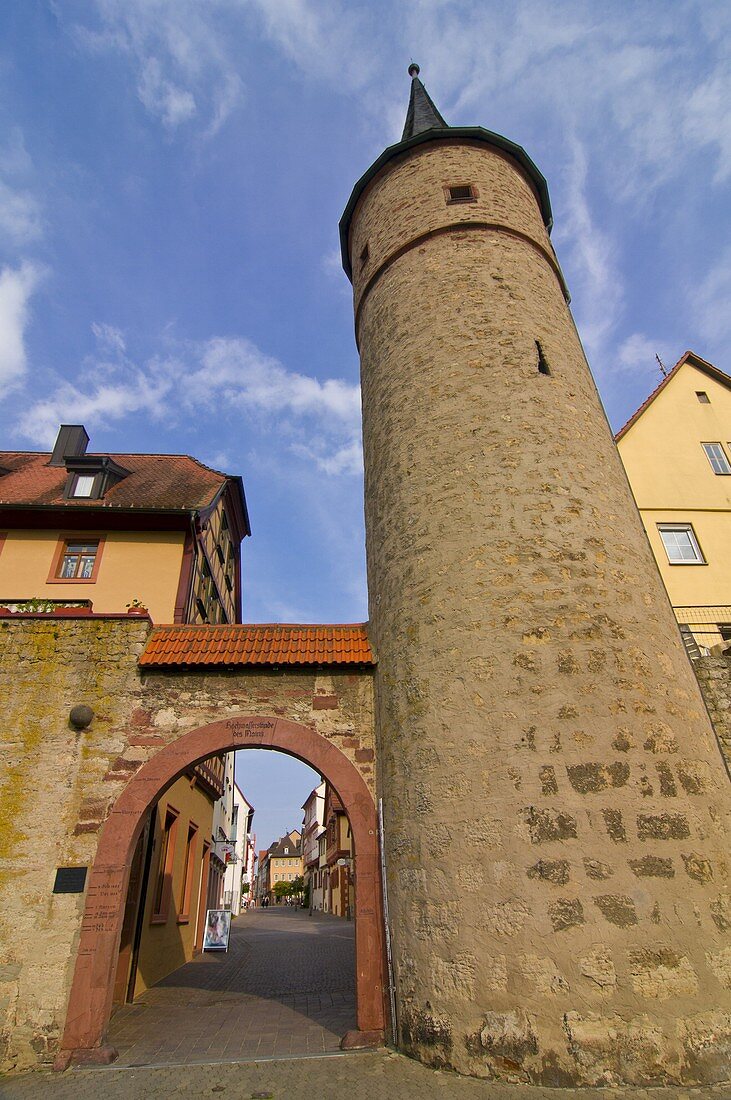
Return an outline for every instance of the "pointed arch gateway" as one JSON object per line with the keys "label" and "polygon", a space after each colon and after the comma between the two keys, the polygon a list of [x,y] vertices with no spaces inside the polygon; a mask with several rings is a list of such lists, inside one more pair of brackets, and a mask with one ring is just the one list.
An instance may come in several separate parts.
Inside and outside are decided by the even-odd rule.
{"label": "pointed arch gateway", "polygon": [[58,1067],[62,1068],[72,1061],[111,1061],[117,1053],[104,1042],[111,1011],[114,981],[131,857],[148,811],[185,768],[217,753],[248,748],[279,750],[297,758],[320,772],[336,790],[349,818],[356,857],[355,900],[356,1009],[358,1030],[363,1033],[383,1033],[385,1026],[386,971],[376,807],[370,791],[354,764],[328,739],[298,722],[276,716],[237,716],[205,725],[185,734],[162,749],[140,768],[116,801],[104,825],[90,876]]}

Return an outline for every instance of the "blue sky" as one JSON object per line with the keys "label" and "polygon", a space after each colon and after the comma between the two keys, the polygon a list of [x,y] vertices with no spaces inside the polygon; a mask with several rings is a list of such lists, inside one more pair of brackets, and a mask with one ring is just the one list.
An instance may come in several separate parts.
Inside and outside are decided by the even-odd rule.
{"label": "blue sky", "polygon": [[555,219],[553,239],[573,297],[573,311],[612,424],[616,430],[659,381],[655,353],[670,366],[688,346],[727,372],[731,314],[731,113],[729,105],[731,6],[720,0],[627,3],[448,0],[11,0],[0,6],[0,393],[4,447],[48,449],[60,421],[83,421],[96,451],[185,451],[244,478],[254,533],[244,546],[245,618],[251,621],[356,621],[366,618],[357,364],[348,283],[338,264],[337,222],[356,178],[401,131],[408,98],[407,62],[418,60],[426,86],[448,123],[496,129],[524,146],[548,179]]}

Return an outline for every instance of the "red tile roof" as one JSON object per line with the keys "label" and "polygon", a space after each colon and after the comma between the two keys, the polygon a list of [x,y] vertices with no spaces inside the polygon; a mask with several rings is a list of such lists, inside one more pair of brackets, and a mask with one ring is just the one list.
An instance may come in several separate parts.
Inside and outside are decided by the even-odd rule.
{"label": "red tile roof", "polygon": [[209,506],[227,480],[226,475],[211,469],[188,455],[130,454],[116,454],[108,456],[130,473],[107,490],[103,499],[67,498],[63,496],[68,476],[65,466],[49,466],[50,453],[6,451],[0,453],[0,505],[35,507],[57,505],[66,509],[134,509],[192,511]]}
{"label": "red tile roof", "polygon": [[150,634],[146,647],[139,659],[140,666],[148,668],[269,666],[276,665],[373,665],[374,659],[364,624],[323,625],[269,624],[243,624],[239,625],[194,626],[184,625],[157,627]]}
{"label": "red tile roof", "polygon": [[615,441],[619,441],[641,416],[679,370],[683,366],[687,363],[702,371],[715,380],[731,388],[731,378],[723,372],[688,349],[683,355],[627,422],[619,430],[615,436]]}

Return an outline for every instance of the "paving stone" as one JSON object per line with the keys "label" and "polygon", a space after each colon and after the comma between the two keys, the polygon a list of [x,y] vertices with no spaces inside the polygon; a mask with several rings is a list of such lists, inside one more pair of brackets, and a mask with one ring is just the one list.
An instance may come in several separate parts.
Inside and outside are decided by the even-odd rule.
{"label": "paving stone", "polygon": [[275,1100],[301,1100],[304,1095],[329,1100],[442,1100],[445,1096],[453,1100],[727,1100],[731,1094],[730,1085],[696,1088],[554,1089],[480,1081],[429,1068],[390,1051],[282,1059],[263,1062],[221,1063],[212,1058],[208,1063],[142,1068],[110,1067],[68,1071],[63,1076],[40,1072],[0,1080],[1,1100],[124,1100],[184,1100],[225,1094],[231,1100],[251,1100],[255,1097],[271,1097]]}
{"label": "paving stone", "polygon": [[119,1008],[110,1023],[109,1042],[119,1050],[118,1065],[137,1066],[197,1060],[206,1056],[236,1060],[256,1052],[269,1056],[307,1054],[315,1044],[318,1051],[338,1051],[341,1036],[356,1026],[355,989],[354,925],[331,916],[280,907],[251,911],[232,921],[229,952],[204,954],[181,967],[145,992],[134,1004]]}

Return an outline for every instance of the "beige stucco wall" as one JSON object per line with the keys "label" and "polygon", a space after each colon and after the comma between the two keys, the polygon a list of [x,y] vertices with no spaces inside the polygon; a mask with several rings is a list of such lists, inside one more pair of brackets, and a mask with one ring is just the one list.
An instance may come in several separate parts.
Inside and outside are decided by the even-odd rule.
{"label": "beige stucco wall", "polygon": [[57,531],[10,530],[0,551],[0,602],[4,599],[92,600],[94,613],[124,613],[127,604],[135,598],[148,607],[154,622],[172,623],[181,568],[184,536],[182,532],[105,532],[78,534],[79,542],[103,534],[105,539],[97,577],[93,583],[72,581],[47,583],[59,537],[68,536],[72,527]]}
{"label": "beige stucco wall", "polygon": [[[352,259],[368,243],[375,267],[356,277],[363,400],[367,549],[371,625],[378,659],[375,683],[379,774],[385,809],[387,866],[400,1032],[404,1047],[428,1062],[479,1075],[549,1084],[708,1080],[727,1075],[731,1020],[728,889],[729,782],[549,254],[538,207],[524,178],[491,150],[427,144],[375,180],[354,215]],[[443,187],[474,182],[485,206],[483,219],[525,234],[469,226],[474,205],[445,206]],[[424,238],[439,208],[441,219],[465,224]],[[538,373],[535,340],[540,340],[552,376]]]}
{"label": "beige stucco wall", "polygon": [[[190,674],[138,674],[137,661],[149,631],[148,620],[124,617],[117,619],[56,619],[24,616],[0,621],[0,1069],[20,1068],[53,1059],[57,1051],[75,962],[85,895],[51,893],[57,866],[92,866],[100,832],[112,805],[145,762],[187,732],[211,722],[240,715],[284,716],[331,740],[356,767],[369,787],[374,790],[372,683],[369,671],[315,670]],[[89,705],[96,715],[88,729],[78,731],[69,724],[69,708],[80,703]]]}
{"label": "beige stucco wall", "polygon": [[[213,801],[201,789],[191,784],[189,776],[183,776],[175,782],[160,801],[155,817],[156,841],[151,864],[150,881],[146,901],[135,986],[135,996],[141,995],[145,990],[178,967],[192,959],[196,934],[201,882],[203,841],[210,839],[213,814]],[[159,865],[161,834],[168,805],[178,812],[170,901],[165,922],[159,922],[154,919],[156,873]],[[193,885],[190,896],[190,908],[187,917],[181,916],[187,834],[190,822],[198,827],[192,873]]]}
{"label": "beige stucco wall", "polygon": [[[731,461],[731,390],[688,362],[677,371],[636,422],[617,443],[654,554],[673,607],[715,607],[731,609],[731,476],[715,475],[700,444],[719,441]],[[660,523],[691,523],[706,564],[670,564],[656,525]],[[707,392],[710,403],[699,403],[696,391]],[[698,637],[707,644],[714,639]],[[723,615],[710,616],[724,622]],[[683,622],[694,617],[685,615]]]}

